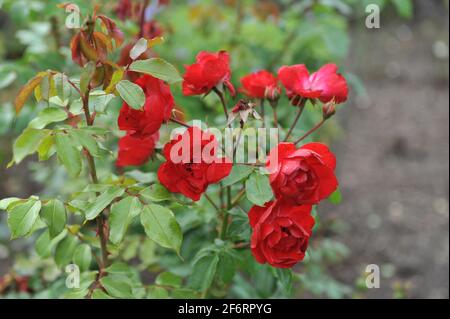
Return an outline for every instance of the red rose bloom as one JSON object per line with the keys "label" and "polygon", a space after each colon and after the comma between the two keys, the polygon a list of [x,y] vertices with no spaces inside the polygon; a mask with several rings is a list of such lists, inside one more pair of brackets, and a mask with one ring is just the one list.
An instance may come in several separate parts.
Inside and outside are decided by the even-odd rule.
{"label": "red rose bloom", "polygon": [[248,213],[250,224],[253,231],[251,238],[251,251],[257,262],[264,264],[267,263],[274,267],[283,268],[290,268],[299,262],[304,258],[315,221],[311,214],[312,206],[308,205],[297,206],[293,206],[282,200],[278,200],[267,203],[264,207],[254,206]]}
{"label": "red rose bloom", "polygon": [[338,188],[338,182],[334,172],[336,165],[336,160],[334,155],[325,144],[317,143],[309,143],[296,150],[294,143],[280,143],[277,147],[270,152],[267,164],[270,174],[269,179],[276,198],[283,198],[293,204],[300,205],[308,204],[309,205],[317,204],[322,200],[330,196]]}
{"label": "red rose bloom", "polygon": [[230,174],[232,168],[232,164],[224,158],[218,158],[216,155],[218,145],[215,136],[196,127],[189,127],[183,135],[178,135],[165,145],[163,150],[163,154],[167,161],[161,165],[158,171],[158,177],[161,183],[170,191],[176,193],[180,193],[193,200],[198,201],[209,185],[216,183]]}
{"label": "red rose bloom", "polygon": [[119,147],[118,158],[116,164],[118,167],[131,166],[138,166],[142,165],[147,162],[150,157],[153,153],[156,144],[159,139],[159,132],[152,135],[144,136],[128,134],[123,137],[119,140]]}
{"label": "red rose bloom", "polygon": [[326,103],[334,100],[337,104],[345,102],[347,100],[348,92],[348,86],[346,80],[342,75],[337,73],[338,67],[333,64],[327,64],[314,73],[310,75],[305,65],[284,66],[280,68],[278,75],[281,82],[285,88],[290,99],[294,99],[296,97],[302,97],[308,99],[319,99],[321,102]]}
{"label": "red rose bloom", "polygon": [[137,80],[136,84],[142,88],[146,96],[146,100],[142,110],[137,110],[133,109],[125,103],[123,105],[118,120],[119,129],[142,135],[150,135],[157,132],[163,123],[167,122],[171,118],[171,113],[174,107],[174,100],[170,90],[170,87],[160,80],[149,75],[144,75]]}
{"label": "red rose bloom", "polygon": [[278,85],[278,79],[274,75],[267,71],[263,70],[251,74],[241,78],[241,82],[242,86],[241,92],[251,98],[265,99],[274,100],[280,95],[281,91],[280,87]]}
{"label": "red rose bloom", "polygon": [[220,85],[223,83],[229,90],[232,95],[235,95],[235,89],[230,81],[231,75],[229,54],[225,51],[221,51],[217,53],[212,53],[203,51],[198,54],[196,59],[196,63],[188,66],[185,66],[186,70],[183,83],[183,94],[187,96],[196,95],[200,95],[208,93],[215,87]]}

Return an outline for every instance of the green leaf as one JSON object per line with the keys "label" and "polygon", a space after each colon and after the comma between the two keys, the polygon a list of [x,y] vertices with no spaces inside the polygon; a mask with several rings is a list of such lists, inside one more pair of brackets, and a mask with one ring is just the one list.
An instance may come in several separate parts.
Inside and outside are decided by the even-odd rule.
{"label": "green leaf", "polygon": [[38,116],[29,123],[29,127],[36,129],[41,129],[45,128],[48,124],[52,123],[59,122],[66,120],[68,116],[67,112],[60,108],[53,107],[49,107],[44,109],[40,112]]}
{"label": "green leaf", "polygon": [[130,69],[132,71],[151,75],[157,78],[169,83],[169,84],[173,84],[182,81],[182,78],[177,70],[174,66],[162,59],[158,58],[152,58],[152,59],[136,61],[131,64]]}
{"label": "green leaf", "polygon": [[100,149],[98,145],[97,140],[88,132],[84,130],[74,129],[75,130],[70,130],[70,134],[77,143],[79,145],[80,145],[89,151],[90,154],[95,157],[99,157],[100,155]]}
{"label": "green leaf", "polygon": [[181,287],[182,283],[182,279],[181,277],[169,272],[162,272],[156,277],[155,282],[158,285],[163,286],[167,286],[177,288]]}
{"label": "green leaf", "polygon": [[42,139],[37,149],[39,160],[39,161],[43,161],[47,160],[51,157],[50,156],[54,154],[55,150],[54,148],[52,149],[55,143],[55,137],[52,135],[48,135]]}
{"label": "green leaf", "polygon": [[68,171],[70,176],[76,177],[80,174],[82,166],[81,154],[72,138],[68,134],[58,133],[55,137],[55,142],[58,158]]}
{"label": "green leaf", "polygon": [[108,86],[105,90],[105,93],[109,94],[114,92],[116,90],[116,86],[122,79],[124,74],[124,70],[123,69],[119,69],[115,71],[114,72],[110,82]]}
{"label": "green leaf", "polygon": [[27,156],[36,152],[42,139],[48,135],[51,131],[31,128],[26,128],[23,132],[16,140],[13,146],[13,158],[15,163],[19,163]]}
{"label": "green leaf", "polygon": [[233,216],[232,221],[228,229],[228,236],[233,239],[243,241],[248,241],[250,238],[251,228],[249,224],[249,221],[247,213],[243,211],[239,208],[236,208],[229,211],[229,214]]}
{"label": "green leaf", "polygon": [[83,94],[87,92],[89,84],[95,73],[96,69],[96,65],[93,61],[89,61],[83,68],[80,79],[80,89]]}
{"label": "green leaf", "polygon": [[163,186],[159,184],[155,184],[146,188],[139,193],[139,195],[143,197],[145,199],[154,202],[158,202],[168,200],[172,198],[172,196],[170,192]]}
{"label": "green leaf", "polygon": [[125,102],[132,108],[138,110],[142,109],[145,102],[145,95],[141,87],[127,80],[121,80],[116,86],[117,91]]}
{"label": "green leaf", "polygon": [[82,244],[77,247],[74,252],[73,257],[73,262],[79,267],[82,272],[85,271],[89,270],[91,264],[92,258],[92,253],[91,248],[90,246],[86,244]]}
{"label": "green leaf", "polygon": [[265,175],[254,173],[249,178],[246,182],[245,187],[246,185],[246,193],[247,197],[250,201],[256,205],[260,206],[264,206],[264,204],[268,202],[272,199],[273,195],[270,185],[268,177]]}
{"label": "green leaf", "polygon": [[130,51],[129,55],[132,60],[135,60],[145,52],[147,51],[148,47],[148,41],[144,38],[140,38]]}
{"label": "green leaf", "polygon": [[219,256],[216,254],[212,255],[206,256],[198,260],[194,265],[194,269],[192,274],[190,278],[190,286],[195,289],[204,292],[210,287],[213,282],[216,273],[219,260]]}
{"label": "green leaf", "polygon": [[172,291],[172,295],[171,295],[173,299],[198,299],[199,297],[198,293],[197,293],[193,290],[185,288],[181,288],[179,289],[175,289]]}
{"label": "green leaf", "polygon": [[87,220],[92,220],[96,218],[103,210],[110,205],[112,201],[118,197],[122,196],[125,191],[123,188],[117,186],[113,186],[96,198],[94,202],[90,204],[86,209],[85,216]]}
{"label": "green leaf", "polygon": [[56,92],[57,96],[61,101],[64,104],[68,103],[70,97],[72,93],[72,88],[68,81],[69,81],[68,77],[65,74],[59,73],[53,77],[54,79]]}
{"label": "green leaf", "polygon": [[78,239],[76,237],[72,236],[67,236],[56,246],[55,255],[55,261],[58,266],[62,268],[65,267],[72,262],[74,253],[76,248],[79,243]]}
{"label": "green leaf", "polygon": [[14,197],[9,197],[11,198],[7,198],[0,200],[0,210],[7,210],[9,205],[13,203],[21,200],[20,198]]}
{"label": "green leaf", "polygon": [[123,239],[129,225],[132,219],[140,213],[142,209],[142,205],[137,197],[127,197],[116,203],[111,206],[110,221],[110,234],[109,238],[111,242],[115,244],[119,244]]}
{"label": "green leaf", "polygon": [[117,187],[111,187],[103,193],[92,203],[88,206],[85,212],[85,218],[88,220],[92,220],[96,218],[114,199],[123,195],[124,189]]}
{"label": "green leaf", "polygon": [[173,249],[178,253],[179,253],[182,241],[182,233],[181,228],[170,209],[157,205],[149,205],[145,206],[141,214],[141,222],[148,237],[163,247]]}
{"label": "green leaf", "polygon": [[217,276],[220,281],[225,284],[230,284],[233,279],[236,272],[236,262],[231,255],[225,253],[221,253],[223,254],[220,254],[220,258],[217,269]]}
{"label": "green leaf", "polygon": [[289,295],[292,293],[293,285],[293,274],[291,269],[271,268],[275,270],[274,271],[275,276],[280,281],[278,281],[281,286],[282,287],[285,294]]}
{"label": "green leaf", "polygon": [[254,168],[250,166],[242,165],[235,165],[232,170],[229,176],[224,179],[223,182],[223,186],[225,187],[230,186],[236,183],[241,181],[245,178],[249,176],[254,170]]}
{"label": "green leaf", "polygon": [[41,216],[49,228],[49,233],[51,238],[53,238],[59,234],[64,230],[66,224],[67,218],[65,207],[63,203],[57,199],[53,199],[48,202],[42,206]]}
{"label": "green leaf", "polygon": [[37,254],[43,259],[50,257],[51,254],[53,249],[60,241],[64,239],[67,234],[67,231],[62,231],[59,235],[52,239],[50,237],[48,229],[42,233],[38,238],[36,241],[35,248]]}
{"label": "green leaf", "polygon": [[12,239],[29,235],[33,230],[34,225],[37,221],[41,207],[41,201],[33,199],[30,199],[25,202],[16,205],[9,211],[8,218],[8,224],[11,231],[11,237]]}
{"label": "green leaf", "polygon": [[328,199],[331,203],[335,205],[339,205],[342,201],[342,195],[339,188],[337,190],[330,195]]}
{"label": "green leaf", "polygon": [[100,289],[95,289],[91,295],[92,299],[114,299],[114,298],[110,296],[106,293]]}
{"label": "green leaf", "polygon": [[110,275],[101,278],[100,281],[101,285],[104,287],[108,294],[112,296],[117,298],[130,299],[134,298],[132,291],[132,286],[128,278],[128,277],[120,275]]}
{"label": "green leaf", "polygon": [[148,287],[147,298],[150,299],[167,299],[169,296],[167,290],[161,287],[154,286],[150,286]]}

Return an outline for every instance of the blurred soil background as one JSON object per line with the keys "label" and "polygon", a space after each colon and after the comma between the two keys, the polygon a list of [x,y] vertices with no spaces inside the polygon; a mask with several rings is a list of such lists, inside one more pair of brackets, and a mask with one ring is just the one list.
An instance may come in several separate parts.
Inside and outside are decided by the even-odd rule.
{"label": "blurred soil background", "polygon": [[[382,17],[380,29],[365,29],[363,20],[353,23],[351,54],[347,63],[348,70],[361,76],[366,88],[366,98],[352,99],[338,117],[346,135],[333,147],[337,154],[340,183],[342,187],[343,201],[331,214],[348,222],[349,230],[339,237],[349,248],[350,256],[344,263],[334,270],[334,276],[352,285],[358,272],[363,273],[367,264],[378,264],[381,269],[381,288],[368,291],[368,298],[392,298],[403,291],[408,298],[449,298],[449,66],[448,53],[449,21],[448,12],[440,1],[416,1],[415,20],[407,23]],[[324,214],[331,209],[323,209]]]}

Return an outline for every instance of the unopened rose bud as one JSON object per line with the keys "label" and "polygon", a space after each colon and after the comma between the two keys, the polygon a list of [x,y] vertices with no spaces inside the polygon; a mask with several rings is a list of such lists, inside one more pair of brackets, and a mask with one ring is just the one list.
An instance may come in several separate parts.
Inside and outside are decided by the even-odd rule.
{"label": "unopened rose bud", "polygon": [[326,120],[330,118],[336,113],[336,109],[334,101],[332,101],[323,105],[322,109],[323,113],[323,118]]}
{"label": "unopened rose bud", "polygon": [[280,88],[275,86],[271,86],[273,87],[266,87],[265,92],[265,98],[270,101],[278,101],[280,97]]}

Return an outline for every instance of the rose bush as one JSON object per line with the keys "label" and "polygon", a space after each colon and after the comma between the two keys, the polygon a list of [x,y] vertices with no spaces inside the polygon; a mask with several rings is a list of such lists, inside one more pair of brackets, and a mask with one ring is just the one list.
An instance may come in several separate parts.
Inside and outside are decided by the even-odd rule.
{"label": "rose bush", "polygon": [[[51,65],[33,76],[20,90],[15,101],[16,113],[23,117],[34,103],[37,111],[14,143],[12,165],[20,164],[28,156],[34,154],[49,167],[47,178],[61,165],[67,173],[63,185],[33,196],[5,198],[0,203],[0,207],[8,212],[8,225],[13,239],[32,236],[38,256],[56,268],[60,280],[66,277],[60,272],[70,265],[76,265],[80,272],[80,288],[73,289],[60,282],[58,297],[83,298],[128,298],[253,297],[294,296],[293,283],[300,283],[305,287],[319,281],[311,276],[325,263],[326,253],[309,258],[308,249],[339,250],[330,243],[308,246],[319,238],[314,232],[321,223],[316,206],[327,199],[338,203],[340,195],[336,175],[336,158],[325,143],[311,142],[327,135],[314,134],[338,111],[336,106],[349,98],[347,81],[329,61],[339,61],[339,55],[323,53],[323,60],[296,54],[294,59],[283,57],[284,44],[274,42],[276,50],[268,46],[266,39],[258,38],[259,32],[248,35],[252,28],[271,30],[271,20],[237,21],[243,24],[242,37],[226,36],[202,38],[205,27],[227,18],[234,9],[224,4],[223,15],[211,22],[210,14],[216,12],[207,5],[192,6],[192,11],[165,1],[148,7],[144,16],[142,4],[135,1],[119,1],[115,10],[118,20],[99,14],[86,14],[82,28],[71,38],[70,67]],[[236,159],[241,145],[246,152],[244,158],[251,157],[244,129],[279,128],[276,132],[264,131],[278,143],[257,144],[255,161],[240,162]],[[147,20],[145,16],[158,16],[163,11],[176,17]],[[305,65],[295,64],[304,61],[319,70],[311,75]],[[226,128],[231,128],[231,147],[226,147]],[[284,31],[276,29],[277,37],[284,37]],[[301,277],[295,268],[300,262]],[[196,23],[185,22],[193,16]],[[170,20],[179,23],[173,29]],[[135,22],[135,29],[127,24]],[[323,274],[323,281],[331,280]]]}

